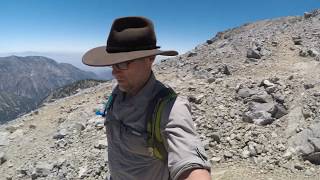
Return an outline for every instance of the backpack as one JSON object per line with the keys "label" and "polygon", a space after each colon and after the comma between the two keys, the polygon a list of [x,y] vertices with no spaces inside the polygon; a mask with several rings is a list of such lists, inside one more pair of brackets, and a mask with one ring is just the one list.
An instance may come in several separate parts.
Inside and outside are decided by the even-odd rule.
{"label": "backpack", "polygon": [[[147,133],[147,142],[148,150],[152,156],[160,160],[165,161],[167,158],[168,153],[167,153],[161,133],[161,129],[160,126],[163,112],[167,104],[172,101],[176,100],[177,95],[173,89],[169,87],[163,87],[155,96],[150,102],[148,106],[147,113],[147,119],[146,123],[147,130],[146,135]],[[104,110],[101,114],[104,118],[106,114],[111,109],[116,96],[115,94],[111,94],[108,99],[107,104],[106,102]],[[134,134],[140,135],[142,134],[138,131],[122,123],[123,126],[130,130]]]}

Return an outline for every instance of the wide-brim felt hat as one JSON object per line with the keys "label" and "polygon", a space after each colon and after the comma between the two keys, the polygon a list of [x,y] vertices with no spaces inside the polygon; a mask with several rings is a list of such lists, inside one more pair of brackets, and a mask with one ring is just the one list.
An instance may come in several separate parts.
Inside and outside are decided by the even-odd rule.
{"label": "wide-brim felt hat", "polygon": [[123,17],[115,20],[112,25],[107,41],[107,45],[94,48],[86,52],[83,57],[82,60],[83,63],[90,66],[110,66],[119,63],[157,55],[173,56],[178,55],[178,52],[173,50],[160,50],[156,43],[157,43],[153,23],[148,19],[144,17]]}

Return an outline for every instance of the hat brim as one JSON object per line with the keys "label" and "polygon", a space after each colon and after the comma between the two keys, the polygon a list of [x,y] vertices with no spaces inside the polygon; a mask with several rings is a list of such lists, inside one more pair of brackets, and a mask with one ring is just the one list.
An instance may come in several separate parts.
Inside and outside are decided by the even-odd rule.
{"label": "hat brim", "polygon": [[82,58],[82,62],[87,65],[90,66],[111,66],[111,65],[119,63],[133,60],[146,57],[158,55],[170,56],[174,56],[178,55],[178,52],[176,51],[171,50],[167,51],[163,51],[158,49],[146,50],[134,51],[128,52],[112,53],[108,53],[106,50],[106,46],[100,46],[102,47],[97,47],[92,49],[85,53],[83,57]]}

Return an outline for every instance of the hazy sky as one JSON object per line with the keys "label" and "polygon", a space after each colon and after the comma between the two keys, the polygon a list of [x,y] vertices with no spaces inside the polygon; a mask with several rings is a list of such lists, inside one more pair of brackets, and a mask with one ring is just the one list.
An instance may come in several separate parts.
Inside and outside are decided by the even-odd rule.
{"label": "hazy sky", "polygon": [[0,0],[0,54],[14,52],[25,52],[30,51],[35,52],[83,54],[88,49],[105,44],[109,29],[113,19],[121,16],[136,15],[149,17],[154,21],[159,45],[164,49],[175,49],[182,53],[187,51],[213,37],[218,31],[222,31],[249,22],[253,22],[259,20],[292,15],[303,15],[303,12],[312,10],[320,7],[320,0],[268,0],[264,1],[250,0],[223,0],[219,1],[211,0],[199,0],[195,1],[179,0],[159,0],[155,1],[149,0]]}

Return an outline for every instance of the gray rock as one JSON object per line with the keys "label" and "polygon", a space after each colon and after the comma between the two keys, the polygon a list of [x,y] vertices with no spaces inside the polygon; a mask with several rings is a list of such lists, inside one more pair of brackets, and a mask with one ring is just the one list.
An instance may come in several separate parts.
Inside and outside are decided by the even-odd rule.
{"label": "gray rock", "polygon": [[238,90],[238,95],[243,98],[249,97],[257,93],[257,92],[253,90],[246,87],[242,88]]}
{"label": "gray rock", "polygon": [[285,96],[279,93],[275,93],[277,94],[273,94],[273,97],[278,103],[283,104],[285,101]]}
{"label": "gray rock", "polygon": [[14,126],[8,126],[5,128],[8,132],[12,133],[18,129],[18,127]]}
{"label": "gray rock", "polygon": [[212,44],[213,42],[213,40],[207,40],[207,42],[206,40],[207,44]]}
{"label": "gray rock", "polygon": [[89,176],[87,174],[88,170],[87,166],[83,166],[85,167],[80,167],[79,170],[78,174],[78,178],[82,179],[83,178]]}
{"label": "gray rock", "polygon": [[74,129],[80,132],[81,131],[85,129],[85,125],[81,123],[78,122],[73,125],[73,129]]}
{"label": "gray rock", "polygon": [[295,152],[295,149],[293,147],[289,147],[283,155],[283,159],[284,158],[288,160],[292,158]]}
{"label": "gray rock", "polygon": [[277,90],[277,86],[269,86],[271,87],[266,87],[265,90],[268,94],[272,94],[273,93]]}
{"label": "gray rock", "polygon": [[201,104],[202,100],[201,99],[196,97],[192,95],[189,95],[188,97],[188,101],[192,103],[199,104]]}
{"label": "gray rock", "polygon": [[308,55],[308,53],[306,49],[301,49],[299,52],[299,56],[303,57],[307,57]]}
{"label": "gray rock", "polygon": [[266,79],[267,80],[263,80],[261,83],[261,85],[265,87],[265,88],[275,86],[275,84]]}
{"label": "gray rock", "polygon": [[68,143],[65,139],[60,139],[56,141],[55,144],[57,148],[63,148],[67,147]]}
{"label": "gray rock", "polygon": [[320,97],[320,92],[317,92],[313,94],[313,96],[318,97]]}
{"label": "gray rock", "polygon": [[314,88],[314,84],[304,84],[304,88],[307,89],[309,89]]}
{"label": "gray rock", "polygon": [[302,165],[299,163],[295,163],[294,166],[295,169],[299,170],[303,170],[304,169],[303,165]]}
{"label": "gray rock", "polygon": [[272,40],[271,45],[275,47],[278,46],[278,42],[274,41],[273,42]]}
{"label": "gray rock", "polygon": [[210,146],[210,139],[205,139],[207,140],[202,141],[203,146],[204,144],[204,149],[207,150],[209,150]]}
{"label": "gray rock", "polygon": [[220,157],[212,157],[210,160],[211,164],[214,164],[221,161],[223,159]]}
{"label": "gray rock", "polygon": [[287,114],[288,114],[287,110],[281,105],[277,104],[274,106],[274,111],[272,113],[272,117],[276,118],[277,119],[278,119],[286,115]]}
{"label": "gray rock", "polygon": [[307,51],[309,56],[314,57],[318,56],[319,54],[319,52],[318,51],[314,49],[311,49]]}
{"label": "gray rock", "polygon": [[29,127],[29,129],[36,129],[36,125],[32,124],[30,124]]}
{"label": "gray rock", "polygon": [[312,13],[306,12],[304,12],[304,18],[307,19],[311,17],[312,17]]}
{"label": "gray rock", "polygon": [[246,63],[252,63],[257,64],[258,60],[259,59],[252,58],[248,58],[243,62]]}
{"label": "gray rock", "polygon": [[314,152],[316,153],[312,153],[306,156],[304,156],[304,159],[308,160],[312,163],[319,165],[320,165],[320,152]]}
{"label": "gray rock", "polygon": [[304,117],[302,113],[302,107],[298,106],[296,106],[291,109],[286,117],[287,123],[288,121],[287,127],[285,131],[286,132],[286,136],[289,137],[295,134],[297,128],[300,123],[304,122]]}
{"label": "gray rock", "polygon": [[302,40],[300,36],[296,37],[292,37],[292,39],[295,45],[302,45]]}
{"label": "gray rock", "polygon": [[28,175],[28,169],[24,168],[21,168],[17,169],[17,176],[20,178],[22,178]]}
{"label": "gray rock", "polygon": [[248,149],[246,147],[243,151],[242,149],[241,156],[241,157],[245,159],[249,157],[250,157],[250,153]]}
{"label": "gray rock", "polygon": [[105,140],[99,140],[98,142],[94,147],[98,149],[106,149],[108,145],[106,138]]}
{"label": "gray rock", "polygon": [[195,52],[189,52],[187,55],[187,57],[192,57],[197,56],[197,53]]}
{"label": "gray rock", "polygon": [[62,166],[66,163],[66,159],[62,157],[58,158],[53,164],[53,167],[56,168],[61,169]]}
{"label": "gray rock", "polygon": [[212,78],[208,78],[207,81],[209,84],[210,84],[214,82],[215,82],[216,79],[211,77]]}
{"label": "gray rock", "polygon": [[12,180],[13,178],[13,176],[11,175],[6,175],[5,179],[6,177],[6,180]]}
{"label": "gray rock", "polygon": [[23,129],[18,129],[9,135],[9,139],[14,139],[23,137],[25,132]]}
{"label": "gray rock", "polygon": [[310,127],[311,132],[312,130],[313,137],[318,138],[320,138],[320,122],[316,122],[318,123],[312,124]]}
{"label": "gray rock", "polygon": [[49,172],[53,169],[53,165],[45,162],[38,162],[36,165],[34,170],[31,175],[32,179],[35,179],[39,177],[46,177],[51,173]]}
{"label": "gray rock", "polygon": [[227,158],[232,158],[233,156],[233,154],[229,151],[225,151],[224,153],[224,157]]}
{"label": "gray rock", "polygon": [[250,156],[256,156],[257,154],[254,143],[250,142],[252,143],[249,142],[248,146],[248,150],[250,154]]}
{"label": "gray rock", "polygon": [[274,119],[272,118],[270,113],[263,111],[259,111],[251,112],[253,111],[249,111],[243,114],[243,121],[248,122],[254,123],[258,125],[266,125],[272,123]]}
{"label": "gray rock", "polygon": [[222,73],[227,75],[231,75],[231,73],[227,65],[223,65],[223,69]]}
{"label": "gray rock", "polygon": [[307,141],[311,142],[309,143],[313,145],[314,149],[314,150],[319,152],[320,150],[320,138],[314,138],[311,137],[307,139],[309,140]]}
{"label": "gray rock", "polygon": [[263,91],[259,92],[251,97],[252,100],[256,102],[263,103],[268,103],[273,101],[273,99],[271,95],[269,95],[266,91]]}
{"label": "gray rock", "polygon": [[2,152],[0,152],[0,165],[1,165],[5,162],[7,161],[5,154]]}
{"label": "gray rock", "polygon": [[308,169],[305,171],[305,175],[308,176],[312,176],[314,172],[312,170]]}
{"label": "gray rock", "polygon": [[260,52],[254,49],[250,48],[249,50],[248,48],[247,54],[247,58],[260,59],[261,59],[261,55]]}
{"label": "gray rock", "polygon": [[273,103],[261,103],[253,102],[249,102],[248,107],[249,111],[255,112],[258,111],[262,111],[269,112],[269,113],[275,110],[274,109],[275,104]]}
{"label": "gray rock", "polygon": [[302,152],[302,155],[308,155],[314,152],[315,151],[314,147],[310,144],[309,143],[305,143],[305,144],[298,146],[298,150],[301,154]]}
{"label": "gray rock", "polygon": [[66,129],[63,129],[59,130],[55,135],[54,133],[53,139],[58,139],[56,140],[61,139],[62,139],[68,134]]}
{"label": "gray rock", "polygon": [[0,132],[0,147],[3,146],[7,146],[8,144],[8,137],[9,133],[7,132]]}
{"label": "gray rock", "polygon": [[314,135],[311,129],[307,128],[309,129],[305,129],[296,135],[291,137],[289,140],[289,146],[295,148],[297,152],[301,153],[301,155],[307,155],[313,153],[315,149],[312,144],[309,143],[308,139],[314,137]]}
{"label": "gray rock", "polygon": [[220,137],[220,135],[218,133],[214,132],[211,133],[207,135],[214,141],[218,143],[220,143],[221,142]]}

